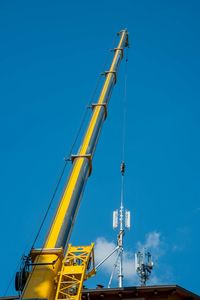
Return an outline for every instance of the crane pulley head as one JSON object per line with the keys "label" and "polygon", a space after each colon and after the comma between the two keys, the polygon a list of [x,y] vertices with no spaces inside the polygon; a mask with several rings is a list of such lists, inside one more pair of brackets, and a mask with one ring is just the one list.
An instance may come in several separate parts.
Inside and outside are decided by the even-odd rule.
{"label": "crane pulley head", "polygon": [[124,162],[123,160],[120,166],[120,170],[123,177],[125,172],[125,167],[126,167]]}

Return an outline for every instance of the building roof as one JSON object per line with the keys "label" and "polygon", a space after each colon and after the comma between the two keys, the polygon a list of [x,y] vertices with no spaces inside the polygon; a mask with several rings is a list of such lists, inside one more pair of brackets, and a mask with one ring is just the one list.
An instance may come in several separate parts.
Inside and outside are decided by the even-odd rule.
{"label": "building roof", "polygon": [[[130,300],[128,299],[138,298],[138,300],[142,298],[148,298],[152,296],[159,299],[162,297],[173,296],[178,296],[178,298],[188,300],[200,300],[200,296],[177,285],[165,285],[143,286],[136,286],[120,288],[104,288],[100,285],[95,289],[84,289],[82,295],[82,299],[84,300],[109,299],[111,300],[116,298]],[[15,296],[0,297],[0,300],[19,300],[19,295]]]}
{"label": "building roof", "polygon": [[[156,285],[152,286],[138,286],[119,288],[106,288],[88,289],[84,289],[83,291],[82,298],[88,300],[93,300],[100,297],[101,298],[116,298],[116,296],[120,298],[126,298],[127,300],[133,298],[143,298],[152,295],[160,297],[160,296],[177,295],[181,298],[185,298],[193,300],[200,299],[200,296],[189,291],[177,285]],[[87,295],[89,292],[90,299],[87,299]]]}

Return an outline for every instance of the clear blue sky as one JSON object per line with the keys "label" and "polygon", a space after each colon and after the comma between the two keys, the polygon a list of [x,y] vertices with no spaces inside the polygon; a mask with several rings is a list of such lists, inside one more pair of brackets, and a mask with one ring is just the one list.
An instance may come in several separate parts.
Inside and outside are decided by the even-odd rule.
{"label": "clear blue sky", "polygon": [[[132,211],[132,229],[127,235],[126,250],[132,252],[137,251],[138,242],[144,243],[149,233],[158,233],[159,240],[152,251],[155,256],[156,264],[154,273],[158,283],[167,284],[178,284],[194,292],[199,293],[200,243],[199,237],[200,219],[200,154],[199,132],[200,128],[200,90],[199,85],[200,71],[200,5],[199,1],[149,1],[145,0],[75,1],[7,1],[0,2],[0,99],[1,103],[0,118],[1,153],[0,157],[1,175],[0,225],[1,231],[0,247],[1,255],[0,294],[3,295],[25,248],[29,250],[47,206],[63,164],[63,157],[67,155],[86,105],[91,99],[91,95],[110,48],[114,46],[113,42],[116,32],[125,27],[129,30],[131,47],[129,51],[127,97],[128,104],[126,158],[127,167],[126,180],[126,207]],[[115,240],[116,233],[111,228],[111,211],[119,206],[120,182],[119,166],[121,161],[122,98],[123,94],[124,62],[110,103],[108,116],[97,149],[93,165],[93,172],[86,189],[72,238],[73,244],[87,244],[101,237],[111,242]],[[98,282],[107,283],[107,277],[102,273]],[[44,232],[37,246],[42,246]],[[12,284],[8,294],[14,294]]]}

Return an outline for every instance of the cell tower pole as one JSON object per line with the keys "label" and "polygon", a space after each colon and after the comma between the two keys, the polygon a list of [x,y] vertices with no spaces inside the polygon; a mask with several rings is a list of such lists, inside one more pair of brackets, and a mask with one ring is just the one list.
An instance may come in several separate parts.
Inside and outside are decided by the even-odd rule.
{"label": "cell tower pole", "polygon": [[113,270],[111,274],[109,282],[108,287],[110,287],[114,274],[116,268],[118,267],[118,287],[121,288],[123,287],[123,277],[124,279],[123,270],[123,240],[125,232],[125,228],[131,229],[130,228],[130,212],[126,210],[125,212],[124,209],[124,180],[125,166],[124,162],[122,162],[121,167],[122,180],[121,189],[121,195],[119,213],[118,215],[118,210],[113,211],[113,228],[115,229],[119,228],[119,232],[117,238],[117,256],[116,261],[113,267]]}
{"label": "cell tower pole", "polygon": [[123,198],[123,180],[124,178],[122,173],[122,183],[121,200],[120,206],[119,221],[120,225],[119,227],[120,229],[118,237],[119,255],[119,265],[118,282],[119,288],[123,287],[123,240],[124,230],[123,225],[124,215]]}
{"label": "cell tower pole", "polygon": [[153,267],[153,263],[152,258],[150,252],[147,252],[145,248],[142,249],[142,250],[136,253],[135,257],[135,261],[136,271],[140,279],[141,286],[146,286],[147,279],[148,280],[149,280]]}
{"label": "cell tower pole", "polygon": [[122,182],[121,191],[120,208],[118,212],[118,209],[113,212],[113,229],[115,229],[119,228],[119,232],[117,238],[117,244],[116,248],[103,259],[95,268],[96,270],[109,258],[115,253],[116,253],[116,257],[112,272],[109,280],[108,287],[110,289],[111,285],[115,272],[115,271],[118,266],[118,287],[121,288],[123,287],[123,277],[124,279],[123,270],[123,240],[125,232],[125,229],[130,229],[130,211],[126,210],[124,211],[124,180],[125,165],[123,161],[121,165]]}

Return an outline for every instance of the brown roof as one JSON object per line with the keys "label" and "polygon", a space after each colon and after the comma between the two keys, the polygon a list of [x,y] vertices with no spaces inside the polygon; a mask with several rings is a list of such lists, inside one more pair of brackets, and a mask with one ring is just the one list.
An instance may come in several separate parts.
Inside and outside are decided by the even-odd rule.
{"label": "brown roof", "polygon": [[100,296],[101,298],[105,298],[114,296],[118,296],[120,298],[127,298],[125,299],[136,297],[144,297],[150,295],[169,295],[169,294],[174,295],[176,294],[182,298],[184,298],[196,300],[196,299],[200,300],[200,296],[189,291],[177,285],[156,285],[152,286],[139,286],[135,287],[113,288],[107,288],[87,289],[83,290],[83,298],[86,298],[88,292],[91,300]]}
{"label": "brown roof", "polygon": [[[154,297],[158,296],[158,300],[160,296],[176,295],[178,296],[182,299],[189,300],[200,300],[200,296],[189,291],[177,285],[155,285],[153,286],[143,286],[145,287],[139,286],[135,287],[113,288],[104,288],[88,289],[84,289],[82,295],[82,299],[85,300],[105,299],[109,297],[109,299],[114,298],[116,299],[116,297],[120,299],[122,298],[126,298],[126,300],[133,298],[138,298],[147,297],[153,295]],[[19,296],[8,296],[6,297],[0,297],[0,300],[19,300]]]}

